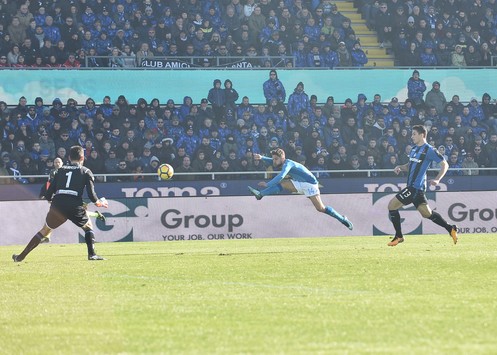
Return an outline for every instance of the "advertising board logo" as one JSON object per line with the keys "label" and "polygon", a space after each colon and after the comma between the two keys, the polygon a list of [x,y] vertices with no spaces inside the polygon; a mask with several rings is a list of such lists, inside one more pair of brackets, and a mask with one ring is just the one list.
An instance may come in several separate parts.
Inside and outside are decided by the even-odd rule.
{"label": "advertising board logo", "polygon": [[489,222],[487,221],[497,220],[497,208],[483,208],[481,207],[477,208],[473,208],[463,203],[455,203],[451,204],[448,210],[448,214],[450,219],[456,222],[478,221]]}
{"label": "advertising board logo", "polygon": [[221,192],[219,188],[214,186],[205,186],[198,189],[194,187],[188,186],[184,187],[172,186],[162,186],[156,188],[152,187],[138,188],[134,187],[128,188],[122,188],[121,190],[126,198],[147,197],[179,197],[202,196],[220,196]]}
{"label": "advertising board logo", "polygon": [[[120,200],[109,200],[109,208],[101,211],[106,216],[106,221],[92,220],[93,223],[97,230],[96,239],[100,242],[132,242],[134,239],[133,220],[143,219],[149,217],[148,204],[148,200],[145,198],[133,199],[124,200],[125,203],[120,202]],[[84,243],[84,235],[79,234],[79,239],[80,243]]]}
{"label": "advertising board logo", "polygon": [[[384,217],[374,221],[372,235],[394,235],[395,231],[389,219],[388,212],[388,205],[390,200],[394,197],[396,193],[372,193],[372,204],[375,211],[380,211],[384,213]],[[414,206],[411,204],[399,210],[401,218],[402,228],[403,234],[423,234],[423,218]],[[427,193],[426,196],[430,205],[434,203],[436,199],[435,193]]]}
{"label": "advertising board logo", "polygon": [[161,222],[167,229],[186,228],[194,227],[202,229],[207,228],[227,228],[228,232],[233,232],[235,228],[243,225],[243,217],[239,214],[232,214],[224,215],[226,214],[201,215],[203,214],[195,215],[183,215],[178,209],[168,209],[161,214]]}

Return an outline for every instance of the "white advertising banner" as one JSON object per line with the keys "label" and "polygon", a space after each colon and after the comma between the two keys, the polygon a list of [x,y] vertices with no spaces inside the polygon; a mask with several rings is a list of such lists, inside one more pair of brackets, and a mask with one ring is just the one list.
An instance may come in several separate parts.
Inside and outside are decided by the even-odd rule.
{"label": "white advertising banner", "polygon": [[[109,200],[109,209],[100,209],[107,217],[106,222],[94,221],[96,239],[100,242],[129,241],[169,241],[270,238],[392,235],[394,231],[388,217],[388,201],[395,195],[390,193],[367,193],[348,195],[322,195],[324,203],[331,206],[340,213],[345,214],[354,224],[354,230],[350,231],[335,219],[325,214],[317,212],[310,201],[303,196],[295,195],[270,196],[258,201],[251,197],[193,197],[167,198],[134,198],[119,200]],[[497,233],[497,192],[467,192],[459,193],[439,192],[428,194],[430,206],[435,209],[451,224],[457,224],[463,233]],[[0,245],[24,244],[43,226],[49,205],[45,200],[25,202],[0,202],[3,230],[0,236]],[[446,234],[445,230],[429,220],[424,220],[412,205],[401,210],[404,234]],[[53,232],[52,243],[76,243],[82,241],[82,231],[69,221]],[[97,208],[91,204],[89,210]]]}

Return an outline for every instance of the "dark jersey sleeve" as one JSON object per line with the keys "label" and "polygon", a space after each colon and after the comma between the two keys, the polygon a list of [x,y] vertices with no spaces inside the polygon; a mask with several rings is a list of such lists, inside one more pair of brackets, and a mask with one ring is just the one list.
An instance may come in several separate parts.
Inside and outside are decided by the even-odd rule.
{"label": "dark jersey sleeve", "polygon": [[98,197],[95,191],[94,178],[93,174],[91,170],[86,168],[85,174],[86,186],[88,197],[94,204],[98,199]]}
{"label": "dark jersey sleeve", "polygon": [[55,184],[54,182],[56,173],[55,171],[54,178],[50,180],[45,184],[43,185],[47,186],[44,192],[44,196],[46,200],[51,201],[52,201],[53,196],[55,193],[56,192],[55,188]]}

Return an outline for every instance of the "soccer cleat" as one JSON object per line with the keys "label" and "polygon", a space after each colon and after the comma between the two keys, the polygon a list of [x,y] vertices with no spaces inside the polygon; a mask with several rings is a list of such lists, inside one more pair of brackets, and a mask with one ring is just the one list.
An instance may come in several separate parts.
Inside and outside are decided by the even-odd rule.
{"label": "soccer cleat", "polygon": [[13,254],[12,257],[13,261],[16,262],[20,262],[23,261],[18,259],[19,255]]}
{"label": "soccer cleat", "polygon": [[342,216],[345,218],[340,222],[345,226],[350,230],[353,230],[353,226],[352,222],[348,220],[346,216]]}
{"label": "soccer cleat", "polygon": [[457,233],[458,229],[456,225],[452,225],[451,229],[449,233],[455,245],[456,243],[457,245],[458,237]]}
{"label": "soccer cleat", "polygon": [[262,195],[260,191],[249,186],[248,185],[248,190],[249,190],[251,194],[255,196],[257,200],[261,200],[263,196]]}
{"label": "soccer cleat", "polygon": [[386,245],[391,246],[395,246],[403,242],[404,242],[404,238],[402,237],[398,237],[396,236]]}
{"label": "soccer cleat", "polygon": [[48,243],[50,242],[50,238],[48,237],[42,237],[40,241],[40,244],[44,243]]}
{"label": "soccer cleat", "polygon": [[101,256],[95,254],[95,255],[88,256],[88,260],[92,261],[99,260],[107,260]]}
{"label": "soccer cleat", "polygon": [[104,222],[106,221],[106,217],[99,211],[96,211],[97,215],[96,219],[98,220],[102,220],[100,221]]}

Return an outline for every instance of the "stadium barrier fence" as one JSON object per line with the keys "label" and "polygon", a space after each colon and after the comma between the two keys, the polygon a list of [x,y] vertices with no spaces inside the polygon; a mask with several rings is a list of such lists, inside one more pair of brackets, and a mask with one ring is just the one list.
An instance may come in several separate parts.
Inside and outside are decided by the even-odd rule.
{"label": "stadium barrier fence", "polygon": [[[226,240],[269,238],[332,237],[343,236],[386,236],[395,232],[388,218],[387,206],[394,193],[323,194],[323,201],[348,217],[354,224],[354,230],[350,231],[333,218],[315,211],[310,201],[299,195],[286,195],[265,197],[260,202],[251,196],[211,196],[171,198],[167,197],[153,198],[144,197],[138,198],[109,199],[109,209],[100,209],[106,216],[106,222],[98,221],[94,222],[97,241],[104,242]],[[428,192],[427,197],[431,206],[447,219],[449,223],[459,225],[463,241],[465,233],[497,233],[496,191],[478,192]],[[24,244],[44,224],[49,205],[46,201],[32,201],[28,203],[15,201],[0,202],[5,223],[0,239],[0,245]],[[449,245],[453,242],[442,228],[424,218],[410,205],[401,211],[405,234],[441,234],[441,241]],[[70,223],[66,223],[53,233],[52,243],[76,243],[85,241],[81,230]],[[95,205],[89,205],[89,210],[95,210]]]}

